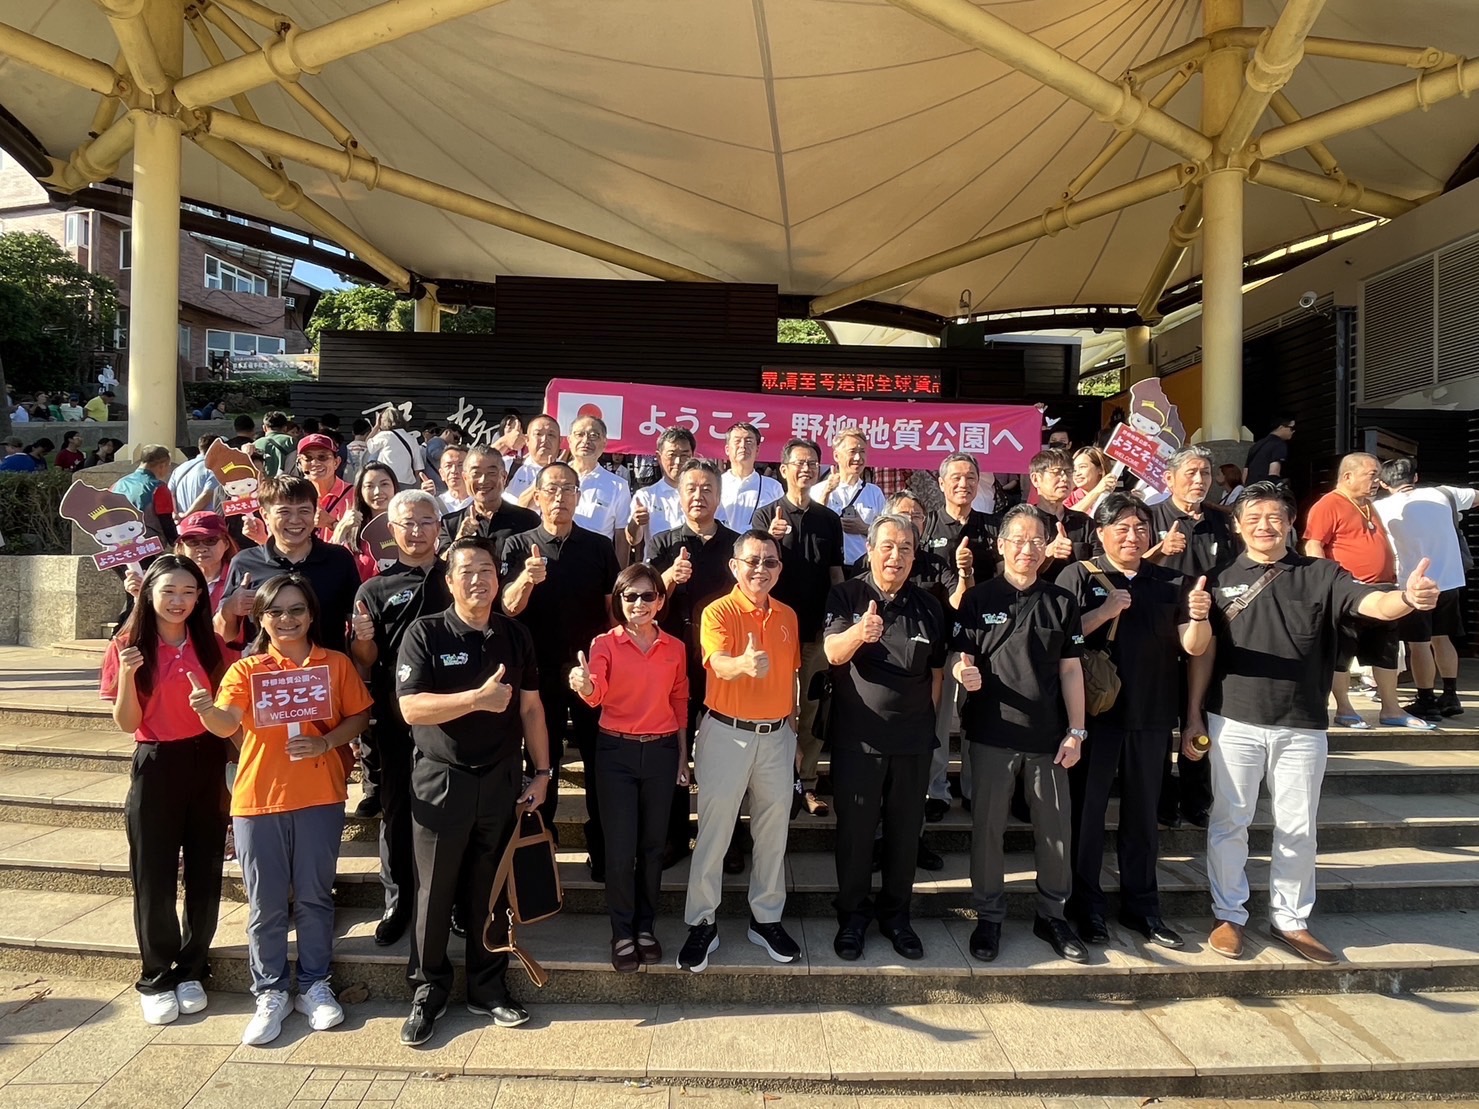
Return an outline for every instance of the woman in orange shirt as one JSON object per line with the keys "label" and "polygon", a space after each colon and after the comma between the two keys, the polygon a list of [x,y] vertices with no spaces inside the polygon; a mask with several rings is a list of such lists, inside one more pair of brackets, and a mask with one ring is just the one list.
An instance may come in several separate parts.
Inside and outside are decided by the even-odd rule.
{"label": "woman in orange shirt", "polygon": [[[135,927],[143,966],[136,985],[145,1022],[159,1026],[202,1010],[208,1005],[203,983],[209,974],[207,958],[219,915],[226,820],[221,802],[228,743],[205,729],[186,703],[195,684],[216,686],[234,655],[213,631],[207,582],[200,569],[186,557],[167,553],[156,558],[141,579],[138,602],[106,651],[101,670],[100,694],[112,703],[114,722],[136,739],[125,810]],[[177,862],[183,852],[184,934],[176,911]]]}
{"label": "woman in orange shirt", "polygon": [[[299,994],[293,1006],[306,1015],[313,1030],[330,1029],[344,1018],[329,982],[334,934],[333,886],[347,798],[347,746],[368,724],[371,697],[347,655],[318,645],[318,603],[305,577],[293,572],[270,580],[256,591],[251,619],[262,629],[244,657],[229,668],[215,697],[198,685],[188,701],[206,727],[220,737],[243,732],[232,801],[236,846],[249,906],[249,958],[257,1007],[242,1036],[243,1045],[262,1045],[276,1038],[289,1008],[288,926],[291,906],[297,937]],[[302,723],[267,723],[260,714],[275,709],[304,717]]]}
{"label": "woman in orange shirt", "polygon": [[612,965],[620,972],[635,972],[640,965],[660,963],[663,954],[653,931],[673,784],[688,785],[685,730],[689,692],[684,644],[656,626],[666,595],[660,572],[645,563],[635,563],[619,573],[613,589],[611,610],[621,615],[622,624],[592,641],[589,663],[583,651],[569,677],[570,686],[589,706],[602,706],[594,767],[601,804],[601,824],[606,838],[606,893],[612,929]]}

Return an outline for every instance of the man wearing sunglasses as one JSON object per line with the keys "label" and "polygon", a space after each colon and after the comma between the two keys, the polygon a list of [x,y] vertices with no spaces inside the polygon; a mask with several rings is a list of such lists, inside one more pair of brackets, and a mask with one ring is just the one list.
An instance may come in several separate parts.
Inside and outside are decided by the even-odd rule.
{"label": "man wearing sunglasses", "polygon": [[730,566],[736,585],[731,592],[703,609],[700,637],[704,664],[710,675],[705,694],[706,712],[694,741],[698,783],[698,830],[684,915],[691,931],[676,961],[679,968],[701,973],[720,941],[715,919],[720,903],[723,862],[743,798],[748,790],[754,852],[749,889],[750,915],[748,937],[778,963],[792,963],[801,952],[781,924],[785,901],[784,857],[789,826],[796,744],[797,674],[802,663],[796,612],[771,596],[782,566],[776,542],[766,531],[749,530],[735,542]]}

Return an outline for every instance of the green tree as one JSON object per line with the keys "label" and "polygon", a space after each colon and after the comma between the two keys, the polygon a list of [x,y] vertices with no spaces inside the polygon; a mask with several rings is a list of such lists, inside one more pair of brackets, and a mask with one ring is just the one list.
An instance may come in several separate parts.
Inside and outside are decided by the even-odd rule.
{"label": "green tree", "polygon": [[[494,310],[486,308],[463,306],[455,313],[442,313],[439,329],[445,333],[474,334],[491,334],[494,329]],[[399,300],[397,304],[388,329],[398,331],[414,331],[414,303],[409,300]]]}
{"label": "green tree", "polygon": [[92,356],[108,345],[117,314],[117,287],[110,279],[90,273],[75,261],[50,236],[37,232],[0,233],[0,358],[4,363],[7,381],[16,396],[41,389],[71,389],[87,377]]}
{"label": "green tree", "polygon": [[389,331],[397,306],[397,295],[393,290],[367,285],[356,285],[345,289],[329,291],[322,295],[304,331],[317,350],[320,334],[326,330]]}
{"label": "green tree", "polygon": [[833,341],[823,327],[813,319],[780,319],[777,325],[777,341],[781,343],[796,343],[829,344]]}

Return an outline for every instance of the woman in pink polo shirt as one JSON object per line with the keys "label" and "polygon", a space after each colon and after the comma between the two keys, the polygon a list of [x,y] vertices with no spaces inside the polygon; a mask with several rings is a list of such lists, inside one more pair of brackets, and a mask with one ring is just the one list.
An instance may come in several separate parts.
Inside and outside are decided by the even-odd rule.
{"label": "woman in pink polo shirt", "polygon": [[[196,564],[184,556],[167,553],[156,558],[142,579],[139,602],[108,647],[101,671],[100,695],[112,703],[115,723],[136,738],[125,812],[131,880],[135,891],[134,919],[143,968],[136,984],[145,1021],[158,1026],[207,1007],[203,983],[209,972],[207,957],[218,919],[226,825],[222,795],[229,742],[208,732],[188,703],[194,683],[214,690],[234,656],[213,630],[208,584]],[[183,850],[185,895],[183,931],[176,912],[177,868]]]}

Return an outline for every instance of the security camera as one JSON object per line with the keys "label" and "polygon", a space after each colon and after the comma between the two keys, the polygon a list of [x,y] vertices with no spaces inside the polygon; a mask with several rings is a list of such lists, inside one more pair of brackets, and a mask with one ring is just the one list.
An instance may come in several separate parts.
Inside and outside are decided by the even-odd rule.
{"label": "security camera", "polygon": [[1299,296],[1298,303],[1300,308],[1306,310],[1312,309],[1316,305],[1318,298],[1317,293],[1313,291],[1306,291]]}

